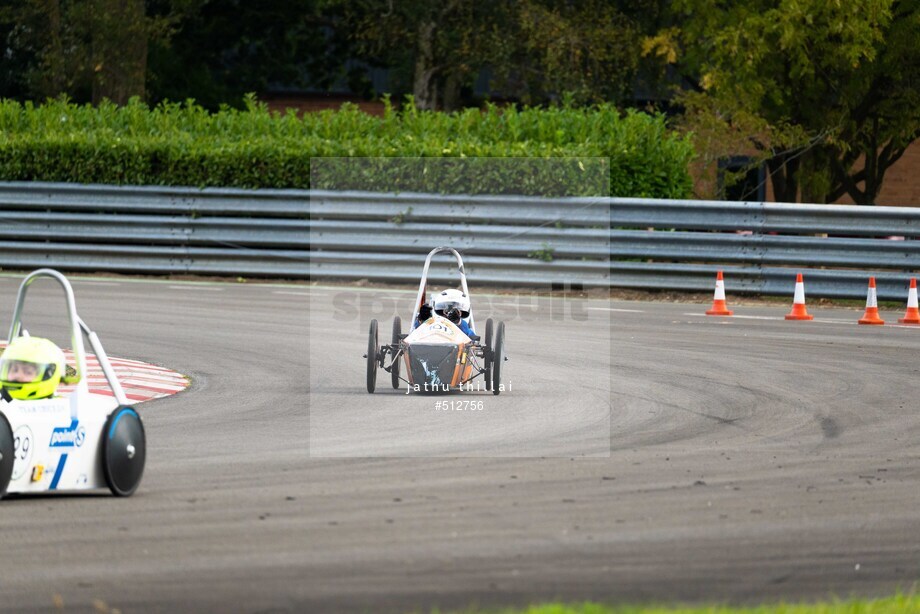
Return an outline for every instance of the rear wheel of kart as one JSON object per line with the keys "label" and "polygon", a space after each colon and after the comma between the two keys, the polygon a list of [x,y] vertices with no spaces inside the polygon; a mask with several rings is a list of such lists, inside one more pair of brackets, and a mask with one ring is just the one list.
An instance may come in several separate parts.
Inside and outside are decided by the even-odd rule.
{"label": "rear wheel of kart", "polygon": [[492,374],[492,390],[494,395],[500,394],[501,380],[502,370],[504,358],[504,322],[499,322],[496,328],[495,340],[492,355],[493,355]]}
{"label": "rear wheel of kart", "polygon": [[103,470],[106,483],[115,496],[129,496],[135,492],[143,475],[146,453],[146,444],[144,427],[138,414],[132,407],[122,407],[110,414],[105,424],[103,435]]}
{"label": "rear wheel of kart", "polygon": [[4,415],[0,412],[0,498],[4,495],[11,479],[13,468],[15,461],[15,451],[13,434],[10,424]]}
{"label": "rear wheel of kart", "polygon": [[491,354],[491,341],[493,333],[493,322],[490,317],[486,322],[484,341],[484,348],[485,352],[484,359],[484,380],[486,390],[492,390],[492,377]]}
{"label": "rear wheel of kart", "polygon": [[378,333],[378,325],[376,319],[371,319],[368,337],[367,360],[367,389],[368,393],[374,393],[376,384],[377,369]]}
{"label": "rear wheel of kart", "polygon": [[[401,320],[399,316],[395,316],[393,322],[391,343],[394,347],[398,347],[399,343],[399,338],[401,334]],[[391,367],[391,384],[394,389],[399,389],[399,383],[400,363],[398,358],[395,358]]]}

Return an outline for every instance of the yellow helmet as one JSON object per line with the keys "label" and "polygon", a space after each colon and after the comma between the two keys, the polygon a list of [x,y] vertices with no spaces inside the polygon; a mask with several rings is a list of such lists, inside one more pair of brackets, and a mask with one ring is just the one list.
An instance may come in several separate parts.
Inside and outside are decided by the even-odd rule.
{"label": "yellow helmet", "polygon": [[53,396],[64,373],[64,355],[61,349],[48,339],[32,337],[19,337],[11,341],[0,357],[0,388],[5,389],[11,398],[23,400],[43,399]]}

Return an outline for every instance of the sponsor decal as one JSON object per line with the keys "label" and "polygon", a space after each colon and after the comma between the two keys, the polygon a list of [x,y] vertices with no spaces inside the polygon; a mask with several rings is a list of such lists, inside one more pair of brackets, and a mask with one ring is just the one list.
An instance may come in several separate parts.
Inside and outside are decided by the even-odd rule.
{"label": "sponsor decal", "polygon": [[58,447],[81,447],[85,440],[85,431],[84,427],[80,426],[77,419],[73,419],[68,427],[58,427],[53,429],[49,446],[53,448]]}
{"label": "sponsor decal", "polygon": [[440,378],[438,373],[437,368],[430,369],[427,363],[424,359],[420,359],[419,363],[420,362],[426,374],[429,378],[429,383],[433,386],[439,386],[443,384]]}
{"label": "sponsor decal", "polygon": [[62,453],[59,459],[59,461],[51,482],[49,486],[49,490],[55,490],[58,485],[62,475],[64,467],[68,458],[68,453]]}
{"label": "sponsor decal", "polygon": [[49,402],[35,401],[17,402],[15,406],[21,413],[26,414],[51,413],[62,412],[69,412],[69,406],[57,399],[53,399]]}

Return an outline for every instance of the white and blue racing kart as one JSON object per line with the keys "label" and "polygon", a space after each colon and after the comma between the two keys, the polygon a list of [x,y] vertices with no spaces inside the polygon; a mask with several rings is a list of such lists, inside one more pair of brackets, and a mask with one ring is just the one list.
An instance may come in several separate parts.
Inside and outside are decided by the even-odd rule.
{"label": "white and blue racing kart", "polygon": [[[416,325],[422,305],[427,303],[428,274],[432,259],[438,253],[448,253],[454,257],[459,271],[461,289],[465,296],[470,297],[462,257],[458,251],[449,247],[437,247],[428,254],[424,265],[412,316],[409,322],[410,333],[403,334],[401,318],[396,315],[393,320],[391,342],[380,345],[378,337],[378,322],[374,318],[370,323],[366,358],[367,392],[373,394],[376,388],[377,372],[381,368],[389,373],[392,387],[396,390],[403,381],[410,390],[432,392],[459,390],[483,389],[497,395],[504,390],[502,379],[503,363],[508,359],[505,353],[505,322],[498,322],[494,326],[491,318],[486,320],[483,340],[479,335],[468,336],[455,323],[440,315],[433,314],[427,320]],[[474,323],[472,307],[466,321],[472,329]]]}
{"label": "white and blue racing kart", "polygon": [[[32,283],[41,278],[55,279],[64,290],[71,334],[74,369],[67,369],[60,382],[76,386],[69,395],[36,400],[15,400],[6,395],[0,403],[0,495],[92,490],[107,487],[117,496],[130,496],[139,486],[145,463],[145,434],[143,424],[136,410],[130,407],[117,377],[97,336],[77,314],[72,287],[63,274],[51,269],[39,269],[28,275],[20,286],[9,336],[10,341],[26,333],[22,325],[22,312],[27,291]],[[87,361],[84,346],[85,334],[113,393],[112,397],[89,393],[87,381]]]}

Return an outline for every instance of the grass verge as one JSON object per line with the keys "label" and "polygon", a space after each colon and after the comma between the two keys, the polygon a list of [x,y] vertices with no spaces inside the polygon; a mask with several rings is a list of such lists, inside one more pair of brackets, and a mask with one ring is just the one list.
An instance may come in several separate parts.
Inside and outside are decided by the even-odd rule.
{"label": "grass verge", "polygon": [[460,610],[454,614],[920,614],[920,597],[912,593],[876,599],[861,599],[833,600],[815,603],[788,603],[742,607],[737,607],[722,605],[698,606],[641,606],[619,605],[614,606],[588,602],[579,604],[550,603],[530,606],[525,608],[479,609]]}

